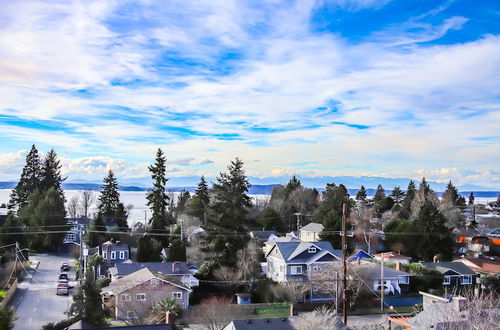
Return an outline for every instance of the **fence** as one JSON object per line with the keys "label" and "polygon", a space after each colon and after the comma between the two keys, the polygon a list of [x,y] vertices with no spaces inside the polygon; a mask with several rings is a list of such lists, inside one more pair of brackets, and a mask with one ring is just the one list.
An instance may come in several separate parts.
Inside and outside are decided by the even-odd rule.
{"label": "fence", "polygon": [[248,304],[242,305],[232,304],[224,305],[198,306],[189,312],[190,323],[198,323],[208,314],[216,315],[219,320],[230,321],[236,319],[246,319],[271,318],[286,317],[290,315],[290,303],[259,303],[257,304]]}
{"label": "fence", "polygon": [[16,291],[17,289],[18,282],[17,278],[12,278],[9,284],[8,283],[8,288],[9,288],[3,299],[0,303],[0,308],[4,308],[8,303]]}

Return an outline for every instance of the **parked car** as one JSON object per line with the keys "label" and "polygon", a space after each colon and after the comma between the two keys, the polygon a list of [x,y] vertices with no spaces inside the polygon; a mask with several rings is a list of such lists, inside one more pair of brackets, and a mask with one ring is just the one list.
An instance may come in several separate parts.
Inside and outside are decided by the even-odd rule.
{"label": "parked car", "polygon": [[69,264],[66,262],[64,262],[62,263],[60,268],[61,272],[65,272],[69,271]]}
{"label": "parked car", "polygon": [[58,278],[59,280],[64,279],[69,280],[69,277],[67,273],[64,272],[59,274],[59,278]]}
{"label": "parked car", "polygon": [[69,291],[70,289],[68,285],[63,283],[59,283],[56,290],[56,294],[59,295],[69,295]]}
{"label": "parked car", "polygon": [[59,279],[58,284],[58,285],[63,284],[68,285],[69,281],[66,279]]}

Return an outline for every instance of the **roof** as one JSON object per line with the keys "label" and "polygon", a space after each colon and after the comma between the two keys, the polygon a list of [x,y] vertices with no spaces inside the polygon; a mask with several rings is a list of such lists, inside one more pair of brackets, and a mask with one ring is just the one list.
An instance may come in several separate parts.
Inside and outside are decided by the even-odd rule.
{"label": "roof", "polygon": [[118,250],[129,250],[129,248],[128,244],[120,242],[116,243],[110,242],[112,241],[108,241],[101,244],[102,247],[106,246],[110,246],[111,250],[111,251]]}
{"label": "roof", "polygon": [[425,263],[420,263],[425,267],[430,269],[434,269],[440,272],[440,273],[444,273],[450,270],[455,272],[461,275],[478,275],[471,268],[467,267],[464,263],[454,262],[438,262],[434,263],[430,262],[423,262]]}
{"label": "roof", "polygon": [[390,252],[379,253],[375,254],[375,258],[379,259],[382,258],[382,254],[384,258],[385,259],[410,259],[412,258],[393,251],[388,251]]}
{"label": "roof", "polygon": [[68,220],[66,221],[72,224],[75,224],[88,225],[86,226],[90,225],[91,221],[92,220],[86,217],[81,217],[79,218],[69,218],[65,219]]}
{"label": "roof", "polygon": [[158,272],[166,275],[181,274],[192,274],[189,270],[186,262],[178,262],[179,268],[180,266],[180,271],[175,273],[172,270],[172,266],[174,262],[145,262],[141,263],[135,262],[130,263],[123,263],[117,264],[112,268],[116,268],[116,272],[111,275],[122,277],[126,276],[144,268],[148,269],[152,272]]}
{"label": "roof", "polygon": [[269,244],[273,244],[279,242],[299,242],[301,241],[297,238],[292,236],[285,236],[281,237],[278,237],[272,240],[267,241],[264,243]]}
{"label": "roof", "polygon": [[318,223],[309,223],[309,224],[305,226],[300,228],[300,231],[306,231],[320,233],[323,231],[324,227],[322,224]]}
{"label": "roof", "polygon": [[[293,242],[277,242],[273,248],[269,251],[267,255],[274,249],[278,249],[286,263],[310,263],[326,254],[331,254],[340,260],[341,252],[342,251],[333,249],[331,243],[327,241],[313,242],[291,241]],[[310,247],[315,247],[320,250],[316,253],[312,253],[306,257],[302,257],[298,258],[303,252],[308,250]]]}
{"label": "roof", "polygon": [[[362,278],[372,280],[379,280],[381,277],[381,265],[377,263],[366,262],[368,263],[356,264],[351,265],[356,273],[357,272]],[[389,267],[383,266],[384,274],[385,279],[401,277],[413,276],[412,274],[394,269]]]}
{"label": "roof", "polygon": [[95,330],[103,329],[107,329],[140,330],[151,330],[155,329],[162,330],[171,330],[172,326],[168,324],[146,325],[138,325],[136,326],[132,325],[128,326],[112,327],[95,327],[83,321],[78,321],[72,325],[68,328],[67,329],[75,330],[86,329],[97,329]]}
{"label": "roof", "polygon": [[271,235],[279,236],[278,235],[278,233],[276,231],[272,230],[263,230],[261,231],[251,231],[250,234],[252,238],[256,238],[266,240],[268,240]]}
{"label": "roof", "polygon": [[103,288],[102,291],[104,293],[108,292],[109,293],[117,294],[133,287],[139,284],[154,278],[164,280],[172,284],[188,291],[191,291],[180,283],[174,283],[171,279],[163,278],[159,273],[154,274],[146,268],[144,268],[131,274],[116,280],[109,285]]}
{"label": "roof", "polygon": [[363,250],[359,250],[353,255],[349,258],[349,261],[357,261],[363,259],[373,259],[374,257]]}
{"label": "roof", "polygon": [[262,330],[260,329],[279,330],[293,330],[295,329],[290,323],[288,318],[271,318],[267,319],[262,319],[240,320],[234,320],[230,322],[222,329],[235,330],[251,330],[255,329]]}
{"label": "roof", "polygon": [[461,262],[470,268],[475,271],[486,273],[493,275],[497,275],[500,274],[500,258],[498,257],[481,256],[476,258],[468,257],[463,257],[453,261],[454,262]]}

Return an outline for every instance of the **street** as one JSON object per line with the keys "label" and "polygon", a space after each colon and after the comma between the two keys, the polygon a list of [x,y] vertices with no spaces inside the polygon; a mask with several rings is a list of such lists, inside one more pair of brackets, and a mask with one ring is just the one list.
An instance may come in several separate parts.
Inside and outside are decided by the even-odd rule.
{"label": "street", "polygon": [[[15,330],[40,329],[46,324],[50,322],[58,322],[66,318],[64,312],[68,309],[72,302],[72,295],[66,296],[60,296],[56,295],[56,289],[60,267],[62,262],[68,262],[71,268],[69,274],[71,285],[76,285],[75,279],[74,264],[73,258],[69,255],[39,255],[32,257],[40,261],[38,269],[29,273],[33,275],[31,281],[27,275],[24,281],[20,283],[17,291],[9,305],[16,307],[18,319],[15,325]],[[75,288],[70,291],[77,290]]]}

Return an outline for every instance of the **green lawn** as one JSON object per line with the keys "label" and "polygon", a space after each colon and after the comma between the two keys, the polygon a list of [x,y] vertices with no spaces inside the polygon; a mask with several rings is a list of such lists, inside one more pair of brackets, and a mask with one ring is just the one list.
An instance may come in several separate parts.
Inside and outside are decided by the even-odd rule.
{"label": "green lawn", "polygon": [[7,292],[7,290],[0,290],[0,302],[2,301]]}

